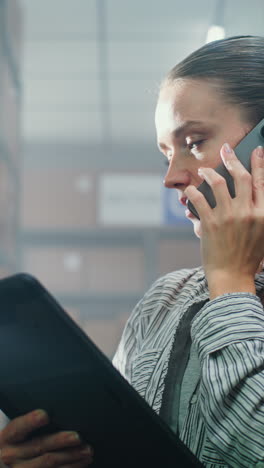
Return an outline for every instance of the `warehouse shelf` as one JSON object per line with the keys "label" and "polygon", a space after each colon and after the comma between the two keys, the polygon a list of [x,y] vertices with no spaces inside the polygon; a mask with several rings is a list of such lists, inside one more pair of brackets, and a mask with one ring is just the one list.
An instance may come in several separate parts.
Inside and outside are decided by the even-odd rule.
{"label": "warehouse shelf", "polygon": [[19,231],[19,222],[20,216],[19,211],[20,189],[20,122],[21,100],[21,85],[19,60],[21,39],[20,35],[21,29],[21,19],[19,3],[15,0],[11,2],[7,0],[0,0],[0,118],[1,122],[0,127],[0,164],[1,168],[0,225],[0,271],[1,277],[7,274],[11,274],[19,269],[20,262]]}
{"label": "warehouse shelf", "polygon": [[163,227],[157,227],[141,228],[137,227],[111,228],[100,227],[87,230],[56,231],[48,230],[23,230],[21,233],[21,239],[25,246],[26,245],[36,246],[43,245],[50,246],[58,244],[63,245],[80,245],[78,246],[97,245],[120,245],[137,244],[154,235],[163,239],[178,239],[193,240],[194,236],[193,231],[185,226],[165,226]]}

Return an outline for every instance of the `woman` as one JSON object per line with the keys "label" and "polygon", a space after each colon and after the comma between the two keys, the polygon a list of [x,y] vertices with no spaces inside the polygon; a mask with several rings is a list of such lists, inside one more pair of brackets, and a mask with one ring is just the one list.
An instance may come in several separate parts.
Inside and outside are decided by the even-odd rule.
{"label": "woman", "polygon": [[[261,147],[253,151],[251,176],[241,165],[232,149],[264,116],[264,39],[259,37],[235,37],[209,44],[195,52],[173,69],[162,83],[156,111],[156,123],[158,144],[168,161],[169,168],[164,181],[166,187],[176,189],[183,204],[190,199],[199,213],[200,222],[187,211],[188,218],[193,222],[195,234],[200,238],[203,267],[175,271],[156,281],[136,307],[127,324],[113,363],[139,392],[164,419],[207,467],[243,467],[264,466],[264,444],[263,440],[264,418],[264,318],[261,294],[264,290],[264,275],[261,270],[261,262],[264,256],[264,153]],[[11,422],[1,433],[2,459],[11,466],[30,468],[53,466],[83,467],[89,464],[91,458],[81,457],[77,439],[71,442],[76,447],[71,449],[63,433],[28,442],[26,438],[32,429],[47,422],[48,415],[31,413]],[[235,181],[236,197],[231,200],[224,179],[213,170],[223,160]],[[204,179],[211,185],[218,205],[213,211],[196,188]]]}

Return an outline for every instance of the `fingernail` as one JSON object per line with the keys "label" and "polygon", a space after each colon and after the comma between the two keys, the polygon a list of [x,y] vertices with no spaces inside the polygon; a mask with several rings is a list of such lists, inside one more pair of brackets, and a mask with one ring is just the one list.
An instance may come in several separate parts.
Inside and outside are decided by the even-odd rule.
{"label": "fingernail", "polygon": [[201,167],[200,169],[199,167],[198,171],[198,175],[203,178],[205,178],[205,175]]}
{"label": "fingernail", "polygon": [[257,156],[262,159],[264,158],[264,148],[262,146],[258,146],[256,149]]}
{"label": "fingernail", "polygon": [[[225,149],[225,145],[223,145],[224,153],[224,155],[222,151],[220,153],[222,160],[225,166],[228,170],[232,170],[232,165],[229,159],[228,160],[228,155],[230,155],[230,153],[228,153]],[[225,156],[227,156],[227,160],[226,158]],[[227,144],[226,144],[226,145],[230,146]]]}
{"label": "fingernail", "polygon": [[207,173],[206,174],[202,168],[199,168],[198,170],[198,174],[201,178],[205,179],[207,183],[210,183],[210,179],[211,180]]}
{"label": "fingernail", "polygon": [[80,441],[80,437],[78,433],[76,432],[68,432],[70,433],[66,434],[66,437],[65,437],[67,441],[72,442]]}
{"label": "fingernail", "polygon": [[229,154],[233,152],[232,148],[230,146],[228,143],[225,143],[223,146],[225,152]]}
{"label": "fingernail", "polygon": [[48,420],[48,416],[46,412],[44,410],[40,409],[38,410],[36,410],[33,414],[35,421],[39,422],[43,422],[47,420]]}

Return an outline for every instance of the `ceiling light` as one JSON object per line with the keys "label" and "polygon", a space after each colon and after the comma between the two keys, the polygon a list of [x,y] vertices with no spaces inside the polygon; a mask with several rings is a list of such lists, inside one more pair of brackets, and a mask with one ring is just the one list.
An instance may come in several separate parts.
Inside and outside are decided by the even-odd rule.
{"label": "ceiling light", "polygon": [[212,25],[208,30],[206,39],[206,43],[225,38],[225,31],[224,27],[217,25]]}

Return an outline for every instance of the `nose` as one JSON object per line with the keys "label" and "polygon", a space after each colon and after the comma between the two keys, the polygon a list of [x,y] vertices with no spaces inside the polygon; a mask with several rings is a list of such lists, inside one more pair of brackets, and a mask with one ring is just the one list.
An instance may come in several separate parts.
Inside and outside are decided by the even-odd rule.
{"label": "nose", "polygon": [[185,168],[176,167],[178,166],[174,158],[172,158],[169,165],[167,172],[163,181],[165,187],[168,188],[178,188],[182,189],[182,188],[187,186],[189,182],[189,178],[188,173]]}

